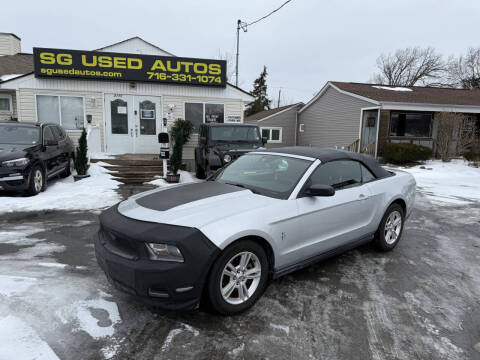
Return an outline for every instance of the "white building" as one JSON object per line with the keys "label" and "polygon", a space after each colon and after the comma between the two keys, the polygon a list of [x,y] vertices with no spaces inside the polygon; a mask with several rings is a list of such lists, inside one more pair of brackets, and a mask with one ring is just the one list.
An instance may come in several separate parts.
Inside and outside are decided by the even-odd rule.
{"label": "white building", "polygon": [[[195,124],[208,121],[225,122],[243,122],[243,106],[254,98],[246,92],[226,82],[222,71],[222,84],[182,84],[157,81],[147,83],[146,78],[135,79],[136,74],[126,76],[131,80],[115,78],[117,72],[109,72],[113,79],[81,78],[69,75],[41,77],[38,57],[42,56],[42,63],[47,64],[56,59],[56,68],[70,69],[75,63],[75,54],[81,52],[67,50],[66,58],[61,57],[57,50],[50,48],[52,58],[45,56],[45,49],[35,50],[33,54],[21,53],[20,38],[13,34],[0,33],[0,120],[12,119],[21,122],[52,122],[61,124],[68,132],[71,138],[76,140],[85,126],[91,124],[95,134],[89,140],[89,148],[110,153],[159,153],[157,134],[163,130],[165,122],[170,126],[176,118],[191,120]],[[142,59],[155,60],[152,55],[172,64],[179,59],[166,51],[138,37],[134,37],[115,44],[104,47],[93,52],[82,52],[97,59],[100,63],[103,53],[106,66],[111,65],[112,58],[118,55],[120,67],[125,67],[125,58],[134,70]],[[184,160],[193,160],[193,149],[199,137],[195,134],[185,148]],[[185,59],[193,62],[183,63],[199,65],[198,70],[203,73],[205,64],[195,62],[204,60],[197,59]],[[69,54],[73,54],[73,65]],[[208,64],[209,60],[203,61]]]}

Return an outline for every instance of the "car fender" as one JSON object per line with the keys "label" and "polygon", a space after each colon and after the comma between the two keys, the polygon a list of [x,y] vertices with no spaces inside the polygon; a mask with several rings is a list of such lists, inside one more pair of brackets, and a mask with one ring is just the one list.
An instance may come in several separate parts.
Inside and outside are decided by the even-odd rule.
{"label": "car fender", "polygon": [[208,153],[207,156],[207,164],[212,168],[218,168],[222,166],[222,161],[218,155],[210,153]]}

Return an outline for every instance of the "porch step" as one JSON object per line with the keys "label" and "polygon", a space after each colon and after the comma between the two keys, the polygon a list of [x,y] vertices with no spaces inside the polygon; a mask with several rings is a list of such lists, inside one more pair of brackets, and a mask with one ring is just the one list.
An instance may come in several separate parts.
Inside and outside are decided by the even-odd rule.
{"label": "porch step", "polygon": [[163,175],[163,161],[160,159],[155,159],[156,155],[152,154],[126,154],[104,159],[101,158],[89,160],[93,163],[103,162],[103,167],[108,170],[113,178],[114,179],[125,184],[142,184],[153,180],[159,176]]}
{"label": "porch step", "polygon": [[163,170],[163,166],[111,166],[105,165],[107,166],[102,166],[112,172],[125,173],[136,172],[141,173],[162,172]]}
{"label": "porch step", "polygon": [[162,164],[162,160],[136,160],[114,159],[92,159],[89,161],[93,163],[98,162],[103,162],[111,165],[132,166],[161,166]]}
{"label": "porch step", "polygon": [[155,179],[155,177],[130,177],[132,178],[126,177],[118,178],[114,177],[113,179],[120,182],[124,184],[143,184],[151,181]]}

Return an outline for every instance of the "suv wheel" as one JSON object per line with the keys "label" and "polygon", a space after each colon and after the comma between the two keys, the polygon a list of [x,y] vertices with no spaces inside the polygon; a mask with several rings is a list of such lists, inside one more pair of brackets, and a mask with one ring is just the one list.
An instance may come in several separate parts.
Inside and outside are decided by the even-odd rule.
{"label": "suv wheel", "polygon": [[387,209],[378,229],[375,238],[375,243],[378,249],[382,251],[389,251],[393,249],[398,243],[401,237],[403,230],[404,219],[404,215],[403,208],[397,203],[393,204]]}
{"label": "suv wheel", "polygon": [[233,315],[246,310],[252,306],[261,296],[266,286],[268,277],[268,263],[267,256],[263,248],[258,244],[250,240],[246,240],[235,243],[226,249],[219,257],[214,264],[208,280],[208,297],[213,310],[223,315]]}
{"label": "suv wheel", "polygon": [[29,186],[27,191],[29,195],[35,195],[44,190],[46,184],[45,183],[45,178],[43,169],[38,165],[35,165],[32,169],[30,175],[30,179]]}
{"label": "suv wheel", "polygon": [[74,169],[74,164],[73,157],[71,156],[69,156],[67,165],[66,165],[65,169],[61,174],[60,176],[63,178],[69,177],[72,173]]}

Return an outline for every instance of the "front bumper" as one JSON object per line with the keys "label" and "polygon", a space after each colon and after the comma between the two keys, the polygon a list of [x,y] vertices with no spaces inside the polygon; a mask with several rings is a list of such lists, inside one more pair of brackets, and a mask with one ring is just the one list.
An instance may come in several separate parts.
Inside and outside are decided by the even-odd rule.
{"label": "front bumper", "polygon": [[[103,212],[100,217],[101,227],[94,239],[96,258],[108,279],[117,289],[130,294],[148,304],[171,310],[184,309],[193,309],[199,304],[206,278],[210,267],[220,250],[197,229],[140,221],[128,218],[120,214],[115,206]],[[178,247],[184,258],[184,263],[150,260],[145,242],[169,243]]]}
{"label": "front bumper", "polygon": [[29,180],[29,172],[27,168],[21,169],[16,168],[12,169],[6,169],[2,167],[0,170],[0,190],[15,191],[23,191],[28,188]]}

